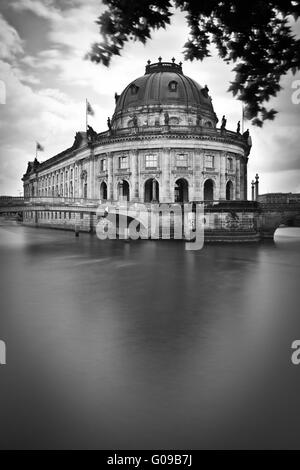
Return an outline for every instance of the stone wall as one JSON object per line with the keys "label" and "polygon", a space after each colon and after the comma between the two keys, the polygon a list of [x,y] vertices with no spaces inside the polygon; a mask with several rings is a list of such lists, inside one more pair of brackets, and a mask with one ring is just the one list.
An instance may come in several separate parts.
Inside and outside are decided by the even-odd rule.
{"label": "stone wall", "polygon": [[24,211],[23,220],[23,224],[26,225],[39,227],[52,228],[67,230],[75,230],[76,229],[83,232],[91,232],[94,230],[96,222],[96,213],[92,212],[76,212],[68,210],[49,210],[45,211]]}

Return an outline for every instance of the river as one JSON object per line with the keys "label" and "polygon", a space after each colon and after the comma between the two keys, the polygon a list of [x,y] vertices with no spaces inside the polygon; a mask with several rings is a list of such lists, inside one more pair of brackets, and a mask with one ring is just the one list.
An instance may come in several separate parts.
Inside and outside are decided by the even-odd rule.
{"label": "river", "polygon": [[1,293],[0,339],[5,341],[7,350],[6,365],[0,365],[0,447],[7,449],[95,448],[106,449],[300,448],[300,367],[291,363],[291,343],[300,337],[299,279],[300,271],[300,237],[282,229],[275,242],[243,245],[210,245],[199,251],[185,251],[184,243],[171,241],[99,241],[96,236],[81,234],[78,239],[70,232],[6,225],[0,227]]}

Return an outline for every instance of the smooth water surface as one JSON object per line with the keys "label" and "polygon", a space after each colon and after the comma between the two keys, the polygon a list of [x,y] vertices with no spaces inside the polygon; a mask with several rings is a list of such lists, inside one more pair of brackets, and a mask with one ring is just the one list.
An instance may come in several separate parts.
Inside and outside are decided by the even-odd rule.
{"label": "smooth water surface", "polygon": [[279,236],[274,243],[239,245],[210,245],[199,251],[185,251],[184,243],[171,241],[99,241],[96,236],[81,234],[78,239],[70,232],[7,225],[0,228],[1,293],[0,337],[7,345],[7,365],[0,365],[0,448],[196,449],[209,448],[300,448],[300,367],[291,363],[291,343],[300,337],[300,238]]}

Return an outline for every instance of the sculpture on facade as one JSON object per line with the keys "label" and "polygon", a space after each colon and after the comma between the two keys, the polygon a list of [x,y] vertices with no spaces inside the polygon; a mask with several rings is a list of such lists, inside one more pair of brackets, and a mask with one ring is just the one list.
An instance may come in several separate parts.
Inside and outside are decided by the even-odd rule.
{"label": "sculpture on facade", "polygon": [[227,118],[226,120],[225,115],[223,115],[221,125],[221,131],[225,131],[227,122]]}
{"label": "sculpture on facade", "polygon": [[164,121],[165,125],[169,125],[169,115],[168,111],[165,111],[164,116]]}
{"label": "sculpture on facade", "polygon": [[243,137],[247,140],[248,140],[250,134],[249,133],[249,129],[248,129],[243,133]]}
{"label": "sculpture on facade", "polygon": [[83,169],[85,170],[82,170],[80,176],[81,180],[87,181],[87,170]]}
{"label": "sculpture on facade", "polygon": [[207,85],[205,85],[205,86],[201,91],[204,97],[207,98],[209,97],[209,89]]}
{"label": "sculpture on facade", "polygon": [[76,134],[74,138],[74,142],[72,147],[75,149],[79,148],[82,142],[83,138],[82,134],[80,132],[76,132]]}
{"label": "sculpture on facade", "polygon": [[138,126],[138,121],[137,116],[135,113],[133,116],[133,126],[136,127]]}
{"label": "sculpture on facade", "polygon": [[94,142],[96,140],[97,136],[97,132],[89,125],[88,124],[87,133],[87,140],[91,142]]}

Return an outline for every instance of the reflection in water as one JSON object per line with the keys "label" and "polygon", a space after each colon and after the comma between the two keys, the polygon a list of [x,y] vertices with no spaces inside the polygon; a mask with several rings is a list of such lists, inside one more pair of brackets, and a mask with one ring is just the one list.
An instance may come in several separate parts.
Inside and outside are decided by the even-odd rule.
{"label": "reflection in water", "polygon": [[20,227],[0,227],[0,252],[2,267],[2,313],[0,327],[0,337],[6,341],[8,348],[7,366],[0,368],[1,422],[6,430],[0,445],[5,448],[171,448],[294,447],[298,445],[297,420],[300,372],[290,361],[290,346],[293,340],[300,338],[299,297],[300,250],[297,244],[287,250],[282,243],[208,246],[197,252],[186,252],[182,242],[163,242],[143,241],[126,243],[115,241],[100,242],[97,238],[86,235],[75,238],[72,233]]}

